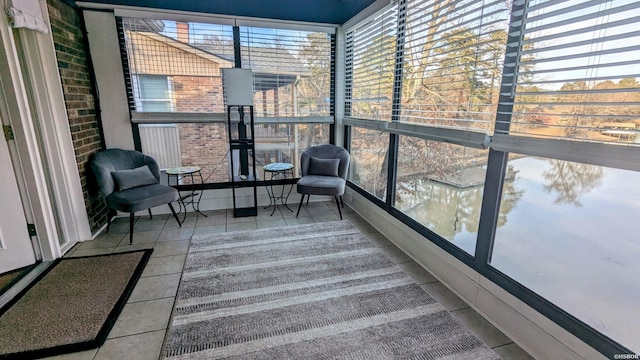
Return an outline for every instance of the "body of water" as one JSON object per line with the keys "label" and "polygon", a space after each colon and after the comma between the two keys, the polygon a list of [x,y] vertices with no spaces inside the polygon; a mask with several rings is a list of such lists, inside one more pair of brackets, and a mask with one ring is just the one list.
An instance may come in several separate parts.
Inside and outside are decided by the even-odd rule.
{"label": "body of water", "polygon": [[[640,241],[640,173],[556,160],[527,157],[509,161],[515,177],[505,183],[491,265],[606,335],[635,351],[640,351]],[[458,189],[431,181],[400,185],[398,194],[402,211],[469,253],[474,254],[483,188]]]}

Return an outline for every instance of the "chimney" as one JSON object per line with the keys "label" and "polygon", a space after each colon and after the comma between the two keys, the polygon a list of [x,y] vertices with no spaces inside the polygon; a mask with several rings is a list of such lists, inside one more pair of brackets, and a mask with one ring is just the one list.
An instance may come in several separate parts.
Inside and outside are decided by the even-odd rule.
{"label": "chimney", "polygon": [[184,22],[176,22],[177,30],[177,40],[184,43],[189,43],[189,37],[190,39],[189,32],[189,24]]}

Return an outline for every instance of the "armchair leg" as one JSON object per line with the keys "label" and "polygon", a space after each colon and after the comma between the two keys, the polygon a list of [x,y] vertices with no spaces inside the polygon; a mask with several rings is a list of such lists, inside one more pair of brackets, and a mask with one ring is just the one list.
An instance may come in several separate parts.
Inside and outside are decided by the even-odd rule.
{"label": "armchair leg", "polygon": [[150,207],[148,210],[148,211],[150,218],[151,221],[152,219],[152,212]]}
{"label": "armchair leg", "polygon": [[342,216],[341,208],[340,205],[340,201],[338,197],[339,196],[335,196],[335,198],[336,202],[340,217],[341,221],[343,219]]}
{"label": "armchair leg", "polygon": [[181,223],[173,206],[171,203],[168,203],[168,205],[174,217],[178,223],[181,228]]}
{"label": "armchair leg", "polygon": [[[305,195],[303,193],[299,204],[299,206],[296,214],[296,218],[298,217],[300,210],[302,206],[302,204],[304,200]],[[306,196],[311,196],[309,195],[308,195]]]}
{"label": "armchair leg", "polygon": [[108,210],[108,216],[107,214],[108,219],[107,219],[108,221],[106,231],[107,235],[109,232],[112,219],[111,210]]}
{"label": "armchair leg", "polygon": [[308,206],[309,205],[310,195],[309,193],[307,196],[306,206]]}
{"label": "armchair leg", "polygon": [[343,197],[342,196],[338,197],[340,198],[340,201],[341,203],[343,209],[344,207]]}
{"label": "armchair leg", "polygon": [[130,212],[130,232],[129,230],[130,236],[130,244],[132,244],[133,235],[134,225],[134,212]]}

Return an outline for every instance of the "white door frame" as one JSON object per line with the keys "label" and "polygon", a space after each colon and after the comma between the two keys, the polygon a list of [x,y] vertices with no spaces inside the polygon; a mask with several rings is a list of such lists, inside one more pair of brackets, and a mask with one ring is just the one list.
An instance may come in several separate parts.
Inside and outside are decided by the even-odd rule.
{"label": "white door frame", "polygon": [[[51,33],[45,34],[23,29],[19,30],[22,46],[19,50],[10,27],[5,16],[0,16],[0,59],[6,60],[6,66],[0,66],[1,92],[0,107],[13,129],[18,160],[23,179],[17,179],[25,184],[30,209],[26,209],[27,220],[35,224],[44,261],[58,258],[77,242],[89,239],[91,235],[79,177],[57,65],[55,50]],[[19,59],[20,51],[23,55],[28,69],[24,78]],[[39,1],[47,22],[48,16],[46,1]],[[63,236],[66,242],[59,245],[59,235]],[[41,134],[41,142],[38,137],[39,129]],[[33,102],[30,107],[30,94]],[[31,84],[28,89],[24,84]]]}

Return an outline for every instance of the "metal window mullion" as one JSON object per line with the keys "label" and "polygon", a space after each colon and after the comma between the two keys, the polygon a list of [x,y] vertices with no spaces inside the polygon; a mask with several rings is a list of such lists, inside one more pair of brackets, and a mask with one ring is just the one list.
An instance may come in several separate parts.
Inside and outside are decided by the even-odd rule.
{"label": "metal window mullion", "polygon": [[[393,90],[391,122],[398,122],[400,119],[402,96],[403,70],[404,60],[404,51],[406,34],[407,6],[407,0],[400,0],[398,3],[396,39],[396,51]],[[395,201],[395,188],[397,176],[397,160],[399,149],[399,144],[400,138],[398,134],[390,133],[387,168],[387,188],[385,200],[388,212],[393,208]]]}
{"label": "metal window mullion", "polygon": [[[489,153],[481,211],[475,253],[475,266],[477,271],[483,274],[487,271],[492,254],[497,224],[508,157],[508,153],[490,149]],[[506,51],[501,82],[501,88],[496,117],[495,132],[508,132],[510,127],[511,115],[513,108],[513,94],[517,73],[509,71],[508,64],[518,64],[522,42],[522,28],[529,0],[514,2],[512,8],[507,43],[517,43],[518,51]]]}
{"label": "metal window mullion", "polygon": [[[336,99],[336,58],[337,54],[336,43],[336,33],[330,35],[330,44],[331,48],[330,61],[330,97],[330,110],[329,114],[335,119],[336,111],[335,103]],[[329,141],[331,144],[335,144],[336,134],[335,135],[336,130],[335,121],[329,124]]]}

